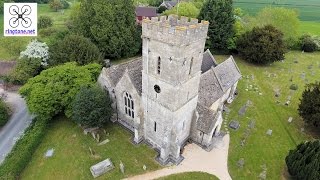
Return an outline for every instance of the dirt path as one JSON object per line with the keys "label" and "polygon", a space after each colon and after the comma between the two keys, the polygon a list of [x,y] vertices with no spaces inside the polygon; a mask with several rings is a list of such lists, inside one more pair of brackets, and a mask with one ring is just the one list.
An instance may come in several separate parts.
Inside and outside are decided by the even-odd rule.
{"label": "dirt path", "polygon": [[174,174],[185,172],[198,171],[206,172],[212,174],[216,176],[222,180],[231,180],[228,170],[227,162],[228,158],[229,141],[230,139],[229,134],[226,134],[221,141],[216,143],[214,148],[209,152],[206,151],[194,144],[186,145],[183,155],[185,158],[182,163],[177,166],[173,166],[169,167],[159,170],[136,176],[128,178],[130,180],[138,180],[153,179],[169,175]]}

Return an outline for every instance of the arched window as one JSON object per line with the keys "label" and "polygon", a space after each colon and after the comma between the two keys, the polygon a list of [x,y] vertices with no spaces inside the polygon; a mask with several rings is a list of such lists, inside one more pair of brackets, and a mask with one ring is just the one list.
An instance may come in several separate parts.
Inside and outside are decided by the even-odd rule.
{"label": "arched window", "polygon": [[161,68],[161,59],[159,55],[157,63],[157,73],[160,74]]}
{"label": "arched window", "polygon": [[189,75],[191,74],[193,63],[193,57],[192,57],[190,62]]}
{"label": "arched window", "polygon": [[134,102],[131,95],[130,94],[126,92],[124,95],[125,109],[125,113],[129,116],[133,118],[134,118]]}

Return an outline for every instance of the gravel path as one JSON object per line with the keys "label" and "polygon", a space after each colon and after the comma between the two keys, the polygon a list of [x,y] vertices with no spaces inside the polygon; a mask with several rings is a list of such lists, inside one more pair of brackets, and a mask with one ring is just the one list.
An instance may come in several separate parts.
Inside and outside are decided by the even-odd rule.
{"label": "gravel path", "polygon": [[208,152],[199,147],[198,145],[192,144],[186,145],[183,155],[185,158],[182,163],[177,166],[173,166],[169,167],[159,170],[136,176],[128,178],[130,180],[153,179],[169,175],[174,174],[185,172],[200,171],[215,175],[222,180],[231,180],[228,170],[227,162],[228,160],[228,153],[230,136],[228,134],[223,137],[223,139],[215,144],[215,148]]}
{"label": "gravel path", "polygon": [[[6,102],[7,102],[13,107],[14,111],[10,119],[6,125],[2,128],[0,130],[0,164],[2,163],[6,155],[10,152],[16,141],[23,133],[25,129],[29,126],[32,120],[32,118],[28,112],[25,101],[24,100],[19,94],[9,92],[7,98]],[[1,88],[0,91],[2,90]]]}

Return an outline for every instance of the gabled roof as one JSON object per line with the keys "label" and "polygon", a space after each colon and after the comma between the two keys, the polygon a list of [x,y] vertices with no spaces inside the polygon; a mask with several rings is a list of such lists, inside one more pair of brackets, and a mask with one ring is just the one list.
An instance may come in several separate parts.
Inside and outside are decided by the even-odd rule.
{"label": "gabled roof", "polygon": [[157,15],[157,11],[155,7],[136,7],[135,12],[136,12],[136,16],[147,17],[156,17]]}
{"label": "gabled roof", "polygon": [[163,1],[163,3],[159,6],[164,6],[169,9],[173,8],[175,6],[177,6],[175,5],[179,2],[175,1]]}
{"label": "gabled roof", "polygon": [[109,68],[105,69],[105,73],[108,79],[112,82],[115,87],[125,72],[127,70],[130,78],[139,95],[141,95],[142,89],[142,61],[141,57],[137,58],[136,58],[128,62],[116,65],[114,65]]}
{"label": "gabled roof", "polygon": [[201,69],[202,73],[204,73],[211,69],[212,67],[216,67],[218,64],[211,53],[209,49],[207,49],[203,55],[203,57]]}
{"label": "gabled roof", "polygon": [[215,112],[208,108],[198,103],[197,108],[196,106],[197,111],[199,114],[199,118],[197,122],[197,129],[208,134],[213,128],[217,120]]}
{"label": "gabled roof", "polygon": [[224,91],[228,90],[231,86],[233,86],[235,82],[236,82],[241,78],[241,74],[239,69],[236,64],[232,56],[231,55],[228,59],[221,63],[213,69],[214,72],[218,79],[220,84]]}

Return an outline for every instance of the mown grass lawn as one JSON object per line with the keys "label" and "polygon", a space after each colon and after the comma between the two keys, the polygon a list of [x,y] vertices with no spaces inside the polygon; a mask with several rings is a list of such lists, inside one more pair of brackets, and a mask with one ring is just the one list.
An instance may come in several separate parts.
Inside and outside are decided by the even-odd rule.
{"label": "mown grass lawn", "polygon": [[[285,165],[285,158],[289,150],[293,148],[301,142],[312,138],[309,131],[309,128],[305,127],[302,120],[299,116],[297,111],[299,100],[304,89],[305,82],[314,82],[320,79],[320,53],[303,53],[295,51],[287,53],[285,62],[278,62],[271,65],[263,66],[258,66],[249,64],[237,57],[235,58],[244,78],[239,83],[238,88],[239,94],[235,101],[230,105],[231,111],[227,117],[225,113],[227,125],[232,120],[238,120],[240,123],[240,129],[236,131],[229,129],[231,137],[228,166],[231,177],[238,180],[245,179],[258,179],[259,174],[263,171],[262,166],[266,164],[267,170],[267,179],[281,179],[286,170]],[[244,146],[239,145],[241,141],[245,136],[245,132],[249,124],[250,120],[254,120],[256,126],[250,132]],[[247,110],[244,116],[239,116],[238,111],[249,99],[253,104]],[[297,84],[299,88],[297,91],[290,91],[289,87],[293,83]],[[237,162],[243,157],[245,163],[243,168],[239,168]],[[280,89],[280,97],[276,99],[274,90]],[[291,102],[288,106],[284,105],[288,98],[291,95]],[[271,136],[266,135],[268,128],[273,131]],[[250,85],[259,89],[256,91],[250,89]],[[293,117],[293,123],[288,122],[289,117]],[[305,80],[300,77],[303,72],[305,73]],[[301,128],[305,128],[305,132],[301,132]],[[219,56],[218,59],[222,59],[225,57]],[[293,63],[296,59],[299,63]],[[250,77],[254,74],[254,80]],[[293,82],[289,81],[292,77]],[[277,99],[280,102],[276,104]]]}
{"label": "mown grass lawn", "polygon": [[207,173],[201,172],[186,172],[184,173],[180,173],[167,176],[156,179],[158,180],[220,180],[215,176]]}
{"label": "mown grass lawn", "polygon": [[[84,135],[82,129],[70,120],[64,117],[60,117],[51,124],[46,135],[38,148],[34,153],[32,160],[21,175],[22,179],[30,180],[39,179],[53,180],[60,179],[76,180],[83,179],[87,180],[93,178],[90,172],[89,167],[107,158],[111,158],[115,168],[108,173],[96,179],[119,179],[138,174],[144,173],[148,171],[152,171],[161,168],[154,159],[156,156],[156,152],[144,144],[135,146],[130,142],[131,134],[118,125],[109,123],[105,129],[110,134],[105,137],[111,141],[103,146],[98,146],[96,141],[92,137],[91,135]],[[50,158],[45,158],[44,155],[47,150],[53,148],[54,148],[54,156]],[[122,161],[125,167],[125,174],[123,175],[119,168],[120,161]],[[89,147],[96,153],[93,157],[90,153]],[[142,165],[146,165],[147,169],[145,172]]]}
{"label": "mown grass lawn", "polygon": [[[320,33],[320,22],[304,21],[302,21],[300,25],[300,26],[299,30],[300,34],[305,34],[318,35],[319,37]],[[320,7],[319,10],[320,12]]]}

